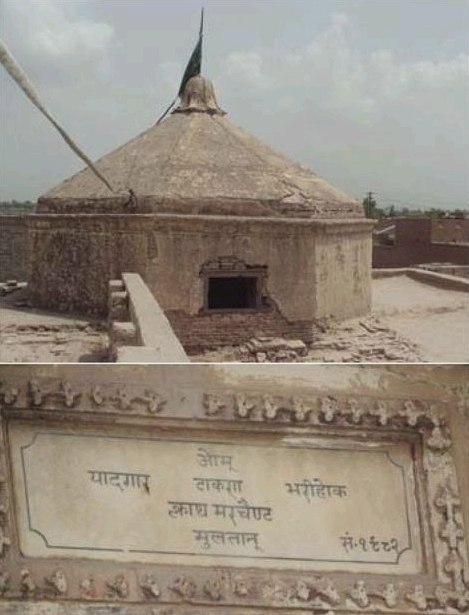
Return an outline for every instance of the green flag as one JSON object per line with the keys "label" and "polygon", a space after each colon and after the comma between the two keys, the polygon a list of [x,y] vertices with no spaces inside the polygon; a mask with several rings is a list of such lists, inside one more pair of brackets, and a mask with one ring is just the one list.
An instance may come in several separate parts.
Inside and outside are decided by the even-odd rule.
{"label": "green flag", "polygon": [[181,97],[184,91],[185,86],[189,79],[201,73],[202,57],[203,24],[204,13],[202,7],[201,16],[201,21],[198,41],[194,49],[184,72],[178,93],[178,96]]}
{"label": "green flag", "polygon": [[201,21],[198,41],[194,49],[184,72],[178,93],[176,97],[159,118],[156,123],[159,124],[167,115],[176,104],[178,96],[181,97],[184,91],[187,82],[191,77],[201,74],[202,56],[203,24],[204,14],[203,7],[201,10]]}

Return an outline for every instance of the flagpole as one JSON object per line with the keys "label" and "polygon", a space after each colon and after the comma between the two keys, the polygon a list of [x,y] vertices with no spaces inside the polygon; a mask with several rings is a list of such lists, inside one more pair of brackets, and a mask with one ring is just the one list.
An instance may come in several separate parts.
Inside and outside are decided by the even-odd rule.
{"label": "flagpole", "polygon": [[177,96],[158,119],[156,123],[157,125],[164,119],[174,106],[176,104],[178,97],[181,98],[184,90],[185,85],[190,78],[196,75],[201,75],[202,55],[202,45],[204,21],[204,7],[201,7],[201,13],[199,35],[198,41],[194,49],[184,72]]}
{"label": "flagpole", "polygon": [[202,69],[202,55],[203,57],[202,50],[203,33],[204,23],[204,7],[202,7],[201,10],[201,17],[199,34],[199,38],[201,42],[201,52],[200,65],[200,69]]}
{"label": "flagpole", "polygon": [[172,108],[173,108],[177,101],[178,97],[176,97],[170,104],[160,117],[158,119],[156,123],[158,125],[166,116]]}

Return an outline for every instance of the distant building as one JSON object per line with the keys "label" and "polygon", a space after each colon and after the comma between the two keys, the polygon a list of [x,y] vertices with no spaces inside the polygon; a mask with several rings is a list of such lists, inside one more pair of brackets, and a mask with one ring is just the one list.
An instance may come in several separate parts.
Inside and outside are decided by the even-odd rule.
{"label": "distant building", "polygon": [[456,265],[469,265],[469,220],[460,218],[446,218],[442,219],[424,218],[393,218],[379,221],[377,228],[373,232],[373,268],[406,267],[419,264],[430,263],[452,263]]}

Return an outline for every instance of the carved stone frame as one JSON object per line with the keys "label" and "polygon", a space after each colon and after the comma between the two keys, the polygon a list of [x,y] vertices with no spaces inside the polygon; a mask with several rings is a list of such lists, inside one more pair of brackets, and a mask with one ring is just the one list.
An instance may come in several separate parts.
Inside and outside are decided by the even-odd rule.
{"label": "carved stone frame", "polygon": [[[27,380],[19,378],[3,385],[0,395],[0,601],[59,601],[70,609],[79,602],[125,605],[125,614],[180,615],[199,613],[257,615],[274,612],[287,614],[326,613],[330,615],[350,613],[438,614],[467,613],[469,609],[469,566],[448,423],[448,409],[445,404],[422,400],[358,396],[354,398],[339,393],[326,396],[316,389],[306,393],[275,394],[260,390],[220,389],[183,391],[165,384],[158,388],[103,379],[101,385],[47,378]],[[302,433],[361,434],[369,437],[416,438],[421,454],[421,487],[426,496],[421,505],[430,536],[432,559],[425,575],[384,575],[341,573],[314,573],[273,569],[243,570],[225,567],[178,566],[82,560],[27,558],[21,554],[16,526],[9,457],[8,424],[16,420],[50,423],[64,422],[104,427],[108,425],[200,429],[235,433],[247,427],[257,433]],[[182,406],[175,401],[188,396],[192,402]]]}

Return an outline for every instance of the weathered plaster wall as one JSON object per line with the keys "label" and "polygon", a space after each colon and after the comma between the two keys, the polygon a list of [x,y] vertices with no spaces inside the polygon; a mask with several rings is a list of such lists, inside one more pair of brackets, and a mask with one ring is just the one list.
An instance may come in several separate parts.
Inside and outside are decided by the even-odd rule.
{"label": "weathered plaster wall", "polygon": [[26,222],[26,215],[0,215],[0,281],[5,281],[10,279],[14,279],[18,281],[26,281],[28,272],[28,236]]}
{"label": "weathered plaster wall", "polygon": [[148,267],[146,280],[165,310],[180,309],[191,315],[198,314],[203,305],[203,281],[199,273],[205,263],[223,256],[235,256],[250,266],[267,266],[266,290],[268,295],[276,302],[281,313],[289,320],[309,319],[314,311],[313,277],[314,261],[312,257],[313,237],[310,224],[272,220],[255,220],[218,217],[214,219],[208,217],[202,218],[170,219],[161,223],[155,218],[156,243],[158,247],[158,256],[153,267]]}
{"label": "weathered plaster wall", "polygon": [[285,316],[292,319],[311,314],[313,310],[313,285],[312,237],[307,226],[284,223],[221,218],[209,219],[146,215],[126,216],[50,216],[35,216],[30,225],[31,240],[36,257],[31,265],[31,289],[35,300],[42,305],[57,305],[64,309],[94,310],[105,311],[107,282],[125,270],[140,273],[165,310],[179,309],[191,314],[197,314],[203,305],[203,284],[199,274],[204,263],[221,256],[236,256],[251,265],[267,265],[269,270],[267,285],[268,292],[275,298]]}
{"label": "weathered plaster wall", "polygon": [[[250,266],[267,266],[266,292],[281,316],[280,320],[266,316],[266,333],[283,320],[286,326],[275,330],[278,335],[289,331],[328,313],[338,317],[367,312],[369,306],[370,278],[369,246],[370,223],[363,221],[333,223],[293,220],[199,216],[195,217],[168,215],[37,215],[30,222],[31,244],[35,257],[30,264],[30,287],[33,299],[40,306],[95,313],[106,312],[107,280],[118,277],[124,271],[139,272],[166,313],[173,315],[175,329],[185,316],[199,317],[203,304],[203,282],[200,272],[204,264],[220,257],[236,257]],[[209,318],[203,316],[197,326],[208,332],[211,326]],[[236,337],[242,332],[249,319],[246,315],[240,322]],[[350,288],[354,293],[352,302],[346,301]],[[318,258],[322,261],[317,271]],[[320,299],[324,306],[318,309]]]}
{"label": "weathered plaster wall", "polygon": [[322,233],[318,234],[315,246],[315,258],[317,266],[315,271],[317,304],[316,311],[316,318],[321,318],[332,315],[337,318],[346,318],[367,314],[371,308],[371,264],[372,242],[370,233],[357,230],[349,234],[339,227],[326,227]]}

